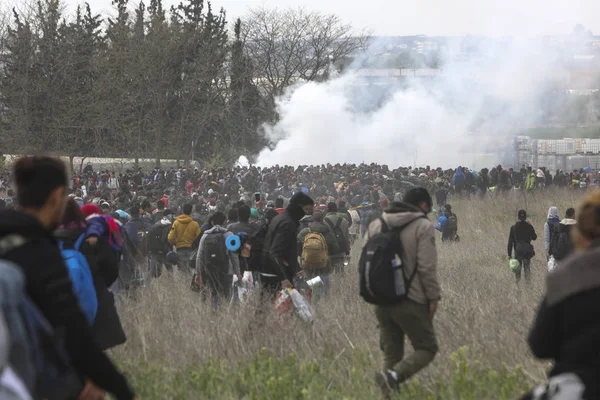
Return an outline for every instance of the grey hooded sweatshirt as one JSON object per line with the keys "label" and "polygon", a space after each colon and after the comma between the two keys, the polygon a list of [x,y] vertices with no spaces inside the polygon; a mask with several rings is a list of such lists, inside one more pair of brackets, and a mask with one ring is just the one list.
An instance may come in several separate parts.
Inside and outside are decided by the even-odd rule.
{"label": "grey hooded sweatshirt", "polygon": [[[408,298],[423,305],[440,300],[441,292],[437,269],[437,252],[435,242],[434,224],[427,218],[423,218],[424,214],[419,208],[406,203],[392,202],[381,216],[390,229],[399,228],[406,226],[400,235],[404,248],[404,255],[403,259],[407,276],[411,276],[417,267],[417,272],[408,291]],[[367,239],[381,231],[381,221],[377,218],[368,226]]]}

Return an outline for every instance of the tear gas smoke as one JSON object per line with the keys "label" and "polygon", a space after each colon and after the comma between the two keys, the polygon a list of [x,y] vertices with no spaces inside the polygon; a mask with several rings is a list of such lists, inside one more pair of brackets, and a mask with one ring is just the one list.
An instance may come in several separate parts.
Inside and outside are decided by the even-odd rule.
{"label": "tear gas smoke", "polygon": [[[373,52],[378,51],[376,42],[356,63],[350,72],[323,83],[302,83],[290,88],[286,94],[277,100],[277,109],[281,119],[275,124],[265,126],[265,133],[275,146],[261,151],[257,164],[265,166],[277,164],[297,165],[307,164],[376,162],[394,167],[402,165],[455,167],[477,163],[477,154],[492,153],[494,159],[486,158],[487,163],[502,162],[502,146],[510,146],[511,140],[518,131],[534,126],[540,122],[546,111],[549,96],[558,87],[565,86],[568,75],[564,61],[572,59],[572,52],[548,46],[540,40],[488,39],[476,42],[477,49],[462,57],[447,49],[461,47],[459,43],[450,43],[442,54],[444,59],[440,75],[430,79],[408,78],[404,83],[391,79],[383,85],[366,85],[357,72],[357,68],[368,68]],[[464,46],[467,38],[454,39]]]}

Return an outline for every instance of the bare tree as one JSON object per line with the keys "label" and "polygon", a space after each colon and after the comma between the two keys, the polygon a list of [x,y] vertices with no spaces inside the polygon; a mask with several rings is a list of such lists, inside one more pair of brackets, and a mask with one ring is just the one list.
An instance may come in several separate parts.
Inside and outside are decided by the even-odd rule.
{"label": "bare tree", "polygon": [[328,78],[334,65],[340,60],[349,56],[365,45],[368,38],[365,32],[354,32],[352,26],[343,23],[338,16],[325,14],[314,11],[307,11],[303,8],[282,10],[278,9],[255,8],[251,10],[245,18],[243,35],[246,51],[254,66],[255,79],[260,87],[271,99],[273,103],[275,98],[283,93],[284,89],[298,81],[322,81]]}

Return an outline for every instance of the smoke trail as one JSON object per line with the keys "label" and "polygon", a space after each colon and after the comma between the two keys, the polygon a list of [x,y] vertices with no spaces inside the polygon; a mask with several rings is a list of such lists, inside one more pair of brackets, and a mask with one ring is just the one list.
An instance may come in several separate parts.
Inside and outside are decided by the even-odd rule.
{"label": "smoke trail", "polygon": [[[258,159],[258,165],[286,164],[291,165],[309,164],[378,162],[392,166],[407,165],[426,165],[452,167],[473,163],[478,153],[497,151],[497,163],[500,159],[497,142],[508,143],[517,131],[537,125],[544,113],[544,102],[552,88],[563,85],[568,74],[563,65],[572,53],[545,46],[541,41],[497,39],[479,43],[479,48],[471,52],[466,59],[447,54],[441,75],[430,82],[412,78],[403,84],[390,80],[386,87],[365,85],[353,71],[324,83],[303,83],[289,89],[286,95],[277,100],[277,109],[281,119],[274,125],[265,126],[266,135],[277,146],[262,151]],[[359,57],[359,62],[368,65],[369,54]]]}

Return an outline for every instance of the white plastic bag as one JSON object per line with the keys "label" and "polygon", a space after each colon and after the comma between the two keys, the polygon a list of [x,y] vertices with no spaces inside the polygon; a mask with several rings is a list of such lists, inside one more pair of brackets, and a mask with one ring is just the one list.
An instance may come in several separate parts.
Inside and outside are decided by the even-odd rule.
{"label": "white plastic bag", "polygon": [[308,302],[296,289],[289,290],[289,294],[292,299],[297,314],[304,322],[309,323],[313,323],[313,315],[312,310]]}
{"label": "white plastic bag", "polygon": [[240,286],[242,287],[249,290],[254,288],[254,282],[252,272],[248,271],[245,271],[242,278]]}
{"label": "white plastic bag", "polygon": [[555,269],[557,265],[556,261],[553,256],[551,256],[548,262],[548,272],[550,272],[554,270]]}

